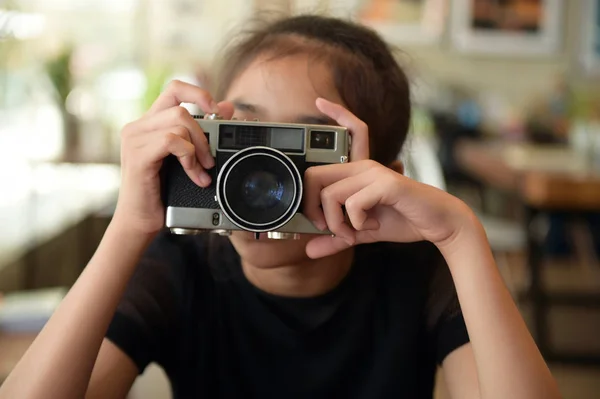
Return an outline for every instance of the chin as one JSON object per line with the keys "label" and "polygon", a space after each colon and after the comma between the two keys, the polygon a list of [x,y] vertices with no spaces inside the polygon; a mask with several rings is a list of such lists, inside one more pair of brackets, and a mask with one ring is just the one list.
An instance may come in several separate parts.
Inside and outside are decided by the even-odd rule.
{"label": "chin", "polygon": [[310,259],[306,254],[305,248],[307,243],[313,236],[309,235],[302,235],[300,239],[296,240],[272,240],[267,238],[265,234],[261,234],[259,239],[256,240],[253,233],[241,232],[233,232],[230,238],[232,244],[242,259],[255,267],[264,268],[272,268],[304,262]]}

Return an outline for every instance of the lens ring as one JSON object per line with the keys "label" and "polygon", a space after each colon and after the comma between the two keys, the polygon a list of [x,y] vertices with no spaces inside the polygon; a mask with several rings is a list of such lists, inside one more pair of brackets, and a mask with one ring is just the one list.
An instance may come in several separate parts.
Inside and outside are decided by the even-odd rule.
{"label": "lens ring", "polygon": [[[252,147],[252,151],[237,152],[223,167],[218,182],[219,186],[217,192],[224,201],[220,201],[223,211],[230,220],[239,227],[243,229],[257,232],[270,231],[280,227],[291,219],[296,212],[302,195],[298,195],[298,188],[301,188],[300,174],[294,164],[282,153],[269,147],[262,148]],[[247,211],[243,212],[239,206],[233,206],[228,195],[230,192],[231,184],[239,183],[238,179],[232,178],[232,174],[236,174],[240,169],[240,164],[253,157],[260,157],[264,162],[266,156],[269,161],[275,160],[279,165],[284,167],[286,177],[291,185],[291,199],[282,211],[279,216],[265,222],[261,223],[249,220]],[[235,193],[237,185],[231,189]],[[240,213],[246,213],[246,217],[242,216]]]}
{"label": "lens ring", "polygon": [[[243,224],[256,227],[262,227],[272,225],[288,215],[289,210],[294,204],[296,196],[297,184],[293,178],[293,173],[289,166],[276,157],[270,154],[258,153],[243,156],[235,160],[227,171],[223,179],[223,197],[229,210],[237,220],[243,221]],[[239,178],[240,171],[246,162],[253,158],[260,158],[256,161],[275,160],[278,162],[274,168],[284,166],[285,178],[292,184],[291,191],[291,198],[288,191],[289,203],[282,211],[280,208],[279,216],[273,217],[264,222],[251,221],[252,216],[248,216],[250,212],[255,212],[259,213],[265,209],[249,209],[247,205],[247,201],[240,201],[236,198],[245,196],[237,190],[243,183]],[[248,177],[248,175],[241,171],[243,177]],[[232,199],[229,194],[234,194]],[[241,208],[247,208],[244,212]],[[246,216],[242,216],[245,212]]]}
{"label": "lens ring", "polygon": [[[266,232],[276,230],[287,223],[297,212],[301,202],[303,189],[301,174],[296,166],[287,155],[280,151],[270,147],[257,146],[248,148],[239,151],[229,158],[220,169],[217,179],[216,187],[217,199],[225,216],[234,224],[241,229],[254,232]],[[267,157],[271,160],[276,160],[279,164],[283,166],[290,179],[290,183],[293,187],[292,199],[290,204],[280,216],[273,220],[263,223],[252,222],[239,215],[231,205],[227,193],[227,189],[232,173],[240,163],[253,157]]]}

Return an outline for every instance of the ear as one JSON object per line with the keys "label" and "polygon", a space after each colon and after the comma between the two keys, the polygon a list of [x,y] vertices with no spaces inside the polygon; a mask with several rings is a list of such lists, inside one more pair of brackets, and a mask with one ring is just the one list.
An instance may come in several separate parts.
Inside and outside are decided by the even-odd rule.
{"label": "ear", "polygon": [[404,164],[399,160],[394,160],[389,166],[391,169],[400,174],[404,174]]}

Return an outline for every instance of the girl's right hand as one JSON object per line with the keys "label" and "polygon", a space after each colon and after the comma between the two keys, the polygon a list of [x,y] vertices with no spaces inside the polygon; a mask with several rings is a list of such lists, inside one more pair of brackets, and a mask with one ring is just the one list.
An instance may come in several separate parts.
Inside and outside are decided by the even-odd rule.
{"label": "girl's right hand", "polygon": [[217,105],[208,92],[196,86],[179,81],[173,81],[154,103],[149,111],[140,119],[125,126],[121,133],[121,156],[122,182],[116,209],[113,220],[130,231],[153,235],[164,226],[164,207],[161,201],[159,172],[164,158],[171,154],[175,155],[192,181],[202,187],[207,187],[212,182],[206,171],[214,166],[214,161],[206,138],[202,129],[185,108],[179,105],[184,102],[197,104],[205,113],[217,113],[225,119],[230,119],[233,114],[232,104],[224,102]]}

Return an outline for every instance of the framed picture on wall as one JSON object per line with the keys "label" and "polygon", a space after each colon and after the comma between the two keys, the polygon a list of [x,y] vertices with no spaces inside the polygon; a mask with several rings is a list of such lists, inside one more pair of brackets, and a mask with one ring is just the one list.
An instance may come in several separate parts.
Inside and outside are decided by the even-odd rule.
{"label": "framed picture on wall", "polygon": [[580,62],[586,73],[593,75],[600,75],[600,0],[588,0],[583,4],[582,11],[582,22]]}
{"label": "framed picture on wall", "polygon": [[562,42],[563,0],[454,0],[452,4],[451,17],[451,40],[455,49],[461,52],[493,55],[530,57],[549,56],[556,54],[559,50]]}
{"label": "framed picture on wall", "polygon": [[[444,31],[447,16],[449,0],[328,0],[328,12],[336,16],[352,18],[376,30],[388,41],[395,44],[432,44],[439,41]],[[308,0],[295,0],[302,3]],[[316,2],[322,5],[323,0]]]}

